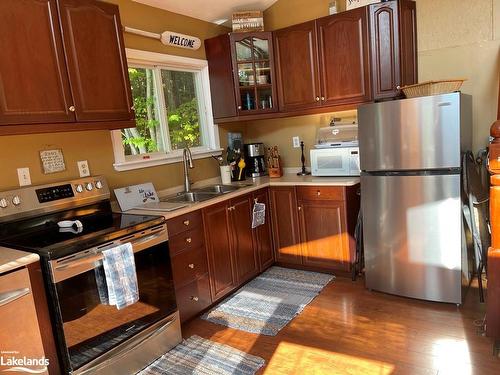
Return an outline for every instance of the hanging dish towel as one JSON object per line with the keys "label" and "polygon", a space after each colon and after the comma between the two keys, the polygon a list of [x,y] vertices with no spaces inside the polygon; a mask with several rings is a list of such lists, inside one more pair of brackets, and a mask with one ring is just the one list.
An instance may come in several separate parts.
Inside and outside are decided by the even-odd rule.
{"label": "hanging dish towel", "polygon": [[[114,248],[103,251],[103,266],[107,290],[107,298],[109,305],[115,305],[117,309],[121,309],[133,304],[139,300],[139,294],[133,249],[131,244],[127,243]],[[100,291],[101,302],[104,302]]]}

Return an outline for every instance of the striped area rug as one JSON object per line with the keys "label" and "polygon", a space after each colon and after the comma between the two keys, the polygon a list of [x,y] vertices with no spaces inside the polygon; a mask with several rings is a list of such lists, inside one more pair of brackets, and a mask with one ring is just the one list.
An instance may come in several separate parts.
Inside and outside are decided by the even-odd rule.
{"label": "striped area rug", "polygon": [[210,322],[253,333],[274,336],[309,304],[335,276],[325,274],[278,267],[273,267],[244,286],[207,313],[201,317]]}
{"label": "striped area rug", "polygon": [[136,375],[139,375],[215,375],[248,375],[255,374],[265,363],[264,359],[256,356],[250,355],[226,345],[221,344],[193,335],[171,350]]}

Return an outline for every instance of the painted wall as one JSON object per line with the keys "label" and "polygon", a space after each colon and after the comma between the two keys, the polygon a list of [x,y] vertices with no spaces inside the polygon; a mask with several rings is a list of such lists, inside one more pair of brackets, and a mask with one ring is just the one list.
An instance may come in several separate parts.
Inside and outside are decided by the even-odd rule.
{"label": "painted wall", "polygon": [[[76,160],[88,160],[93,175],[105,174],[108,178],[111,187],[116,187],[150,181],[160,190],[169,187],[182,184],[182,167],[180,163],[125,172],[116,172],[111,165],[114,161],[110,131],[93,131],[89,132],[79,132],[17,136],[0,136],[0,191],[17,187],[17,167],[30,167],[33,185],[79,177]],[[199,20],[154,8],[127,0],[107,0],[119,5],[123,25],[158,33],[168,30],[196,36],[202,40],[228,31],[228,29]],[[125,47],[195,58],[205,58],[203,45],[197,52],[165,46],[158,41],[134,35],[125,34]],[[39,150],[62,147],[67,167],[65,172],[48,175],[43,175],[39,158]],[[195,167],[190,174],[195,181],[217,176],[219,172],[216,162],[211,159],[195,160]],[[221,139],[225,139],[223,128]]]}
{"label": "painted wall", "polygon": [[[477,0],[473,1],[441,0],[417,0],[417,18],[419,73],[420,81],[462,77],[469,78],[463,87],[463,92],[473,95],[474,104],[473,143],[474,151],[484,147],[487,143],[490,125],[496,118],[498,90],[500,35],[500,0]],[[297,135],[302,137],[308,146],[313,145],[317,127],[327,126],[332,114],[271,120],[255,121],[246,124],[244,135],[247,141],[262,141],[268,145],[279,145],[286,166],[300,166],[300,152],[292,147],[291,137]],[[279,0],[264,13],[266,29],[273,30],[328,15],[328,0]]]}

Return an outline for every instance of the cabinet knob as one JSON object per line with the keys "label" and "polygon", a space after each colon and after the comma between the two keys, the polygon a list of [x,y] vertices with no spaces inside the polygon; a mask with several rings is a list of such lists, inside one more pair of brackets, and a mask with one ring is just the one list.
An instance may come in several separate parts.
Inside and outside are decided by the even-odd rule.
{"label": "cabinet knob", "polygon": [[73,105],[69,107],[69,111],[71,112],[75,112],[76,110],[75,105],[74,107]]}
{"label": "cabinet knob", "polygon": [[230,211],[235,210],[235,206],[230,206],[229,208],[228,206],[228,211]]}
{"label": "cabinet knob", "polygon": [[301,211],[302,207],[300,206],[298,206],[298,210]]}
{"label": "cabinet knob", "polygon": [[318,103],[320,101],[320,97],[316,97],[315,99]]}
{"label": "cabinet knob", "polygon": [[191,269],[194,269],[195,267],[196,266],[192,263],[187,266]]}
{"label": "cabinet knob", "polygon": [[325,97],[323,95],[321,98],[321,101],[325,101]]}
{"label": "cabinet knob", "polygon": [[185,239],[186,243],[191,243],[192,242],[192,238],[190,237],[189,237]]}
{"label": "cabinet knob", "polygon": [[196,302],[199,301],[199,298],[195,296],[191,296],[190,298],[191,300]]}
{"label": "cabinet knob", "polygon": [[320,196],[321,194],[320,190],[317,191],[317,196]]}
{"label": "cabinet knob", "polygon": [[188,220],[186,220],[182,223],[186,226],[189,226],[190,225],[190,221]]}
{"label": "cabinet knob", "polygon": [[239,106],[237,107],[239,111],[240,110],[242,109],[242,106]]}

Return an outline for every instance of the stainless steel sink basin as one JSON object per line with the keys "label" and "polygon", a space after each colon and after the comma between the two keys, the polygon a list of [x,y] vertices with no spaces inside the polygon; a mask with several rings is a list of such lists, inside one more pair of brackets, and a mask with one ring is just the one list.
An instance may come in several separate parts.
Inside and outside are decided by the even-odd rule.
{"label": "stainless steel sink basin", "polygon": [[216,197],[220,195],[219,193],[207,192],[195,191],[197,192],[186,192],[178,194],[177,196],[161,199],[161,201],[172,203],[189,203],[200,202],[208,200]]}
{"label": "stainless steel sink basin", "polygon": [[243,186],[223,185],[219,185],[214,185],[208,186],[203,188],[195,189],[196,192],[203,192],[219,194],[223,194],[235,191],[241,188]]}

